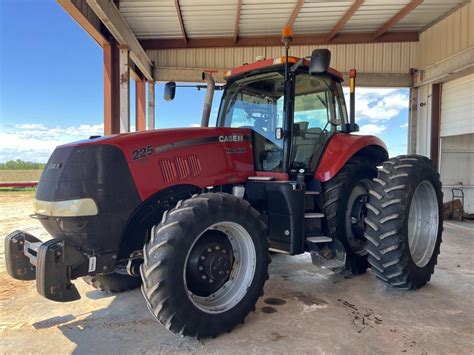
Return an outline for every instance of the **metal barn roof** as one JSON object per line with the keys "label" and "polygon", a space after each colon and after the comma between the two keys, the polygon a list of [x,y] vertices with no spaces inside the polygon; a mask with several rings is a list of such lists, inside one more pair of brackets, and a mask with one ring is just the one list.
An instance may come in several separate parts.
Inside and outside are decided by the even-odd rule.
{"label": "metal barn roof", "polygon": [[[386,31],[395,32],[420,31],[433,22],[466,2],[458,0],[401,0],[397,1],[377,0],[335,1],[319,0],[182,0],[120,0],[118,4],[120,13],[138,39],[180,39],[211,38],[231,38],[263,36],[278,36],[286,23],[292,24],[295,35],[310,34],[330,34],[335,28],[340,33],[354,33],[369,32],[382,34]],[[348,17],[341,22],[344,16]]]}

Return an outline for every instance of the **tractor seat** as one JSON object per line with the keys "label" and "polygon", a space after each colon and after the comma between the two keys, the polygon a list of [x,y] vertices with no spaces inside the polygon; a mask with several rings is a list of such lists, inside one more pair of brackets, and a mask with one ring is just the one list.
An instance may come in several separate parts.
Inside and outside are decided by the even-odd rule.
{"label": "tractor seat", "polygon": [[308,128],[309,123],[305,121],[294,123],[299,126],[298,129],[299,134],[295,137],[294,142],[294,157],[293,161],[301,163],[308,165],[311,158],[314,152],[323,132],[319,127],[312,128]]}

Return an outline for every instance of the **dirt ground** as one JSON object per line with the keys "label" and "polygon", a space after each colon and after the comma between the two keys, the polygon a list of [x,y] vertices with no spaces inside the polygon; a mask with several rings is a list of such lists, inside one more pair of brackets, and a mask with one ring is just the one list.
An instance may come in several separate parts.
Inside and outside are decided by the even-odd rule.
{"label": "dirt ground", "polygon": [[[37,295],[34,282],[20,282],[9,278],[5,272],[3,241],[0,247],[0,353],[67,353],[88,354],[92,352],[105,353],[235,353],[239,354],[260,353],[316,353],[343,354],[352,353],[465,354],[474,351],[474,259],[472,255],[474,248],[474,223],[446,222],[444,240],[438,266],[431,282],[424,288],[416,292],[398,291],[386,287],[369,272],[359,277],[347,278],[313,267],[308,256],[292,257],[276,254],[271,265],[270,278],[265,287],[265,294],[257,304],[257,310],[248,316],[244,325],[239,326],[230,333],[214,339],[197,340],[179,337],[169,332],[152,318],[138,290],[118,295],[110,295],[93,289],[81,280],[75,282],[82,296],[81,300],[63,304],[49,301]],[[0,193],[0,236],[17,229],[23,229],[43,239],[49,238],[38,222],[30,218],[32,193]]]}

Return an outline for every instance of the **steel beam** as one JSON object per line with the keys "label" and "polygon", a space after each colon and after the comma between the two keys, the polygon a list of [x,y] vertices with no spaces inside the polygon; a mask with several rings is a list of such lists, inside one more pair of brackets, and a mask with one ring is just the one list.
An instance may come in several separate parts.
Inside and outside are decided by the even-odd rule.
{"label": "steel beam", "polygon": [[441,109],[441,84],[432,84],[431,103],[431,148],[430,157],[433,164],[436,170],[439,171],[439,161],[440,139],[440,131]]}
{"label": "steel beam", "polygon": [[[189,38],[186,43],[181,39],[146,39],[139,41],[144,49],[148,50],[157,49],[198,48],[238,47],[252,47],[275,46],[281,46],[281,36],[272,36],[258,37],[238,37],[235,43],[233,37],[225,38]],[[418,32],[413,32],[406,31],[402,32],[387,32],[380,36],[374,39],[374,32],[346,33],[341,33],[329,42],[327,34],[303,34],[294,37],[292,45],[316,45],[339,44],[372,43],[397,42],[416,42],[420,39]]]}
{"label": "steel beam", "polygon": [[408,137],[407,154],[415,154],[416,152],[417,127],[417,123],[418,117],[417,119],[418,103],[418,88],[412,87],[410,90],[409,113],[408,118]]}
{"label": "steel beam", "polygon": [[120,55],[119,55],[120,89],[120,133],[125,133],[130,131],[130,83],[129,52],[128,48],[122,46],[119,51]]}
{"label": "steel beam", "polygon": [[[57,0],[58,4],[84,29],[102,48],[104,45],[108,44],[108,39],[104,35],[100,28],[100,20],[95,21],[91,21],[87,9],[77,7],[73,1],[69,0]],[[96,15],[92,14],[94,17]]]}
{"label": "steel beam", "polygon": [[148,84],[148,125],[147,130],[151,130],[155,129],[155,82],[153,81],[149,81]]}
{"label": "steel beam", "polygon": [[104,134],[108,135],[120,133],[120,99],[119,60],[119,50],[115,41],[112,39],[109,44],[104,44],[103,49],[104,71]]}
{"label": "steel beam", "polygon": [[153,80],[153,64],[124,19],[114,3],[108,0],[87,0],[87,3],[100,19],[104,25],[114,37],[120,45],[125,45],[129,47],[130,51],[130,56],[133,61],[148,80]]}
{"label": "steel beam", "polygon": [[146,79],[141,79],[136,81],[135,82],[135,123],[136,131],[142,131],[146,130]]}

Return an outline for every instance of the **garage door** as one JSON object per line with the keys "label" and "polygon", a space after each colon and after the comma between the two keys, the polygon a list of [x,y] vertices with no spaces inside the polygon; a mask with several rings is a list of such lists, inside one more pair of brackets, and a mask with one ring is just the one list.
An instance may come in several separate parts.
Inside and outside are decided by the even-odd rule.
{"label": "garage door", "polygon": [[441,122],[440,133],[441,137],[465,134],[474,133],[474,74],[472,74],[446,83],[442,85],[441,114]]}

